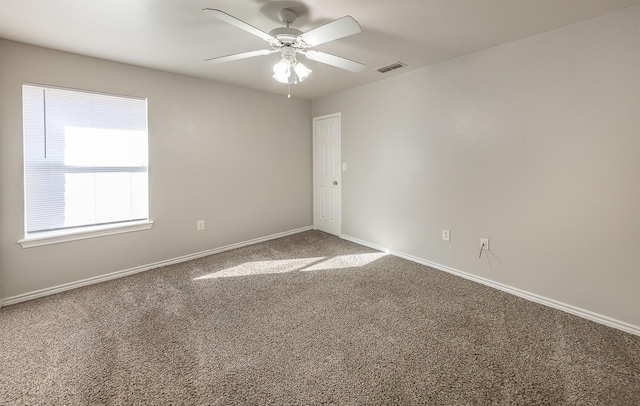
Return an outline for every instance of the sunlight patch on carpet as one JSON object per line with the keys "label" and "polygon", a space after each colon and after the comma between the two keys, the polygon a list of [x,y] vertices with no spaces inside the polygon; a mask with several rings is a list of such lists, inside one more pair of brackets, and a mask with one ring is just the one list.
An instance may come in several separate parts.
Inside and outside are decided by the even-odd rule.
{"label": "sunlight patch on carpet", "polygon": [[376,260],[388,255],[384,253],[368,253],[370,254],[342,255],[329,258],[324,261],[313,264],[306,268],[300,271],[310,271],[331,270],[365,266]]}
{"label": "sunlight patch on carpet", "polygon": [[387,255],[384,253],[371,253],[367,254],[343,255],[331,257],[295,258],[297,259],[280,260],[258,261],[248,262],[222,270],[217,271],[192,279],[195,280],[201,280],[243,276],[274,274],[285,273],[297,271],[324,271],[366,266],[372,262]]}
{"label": "sunlight patch on carpet", "polygon": [[211,273],[200,277],[194,278],[194,280],[199,280],[254,275],[286,273],[302,269],[314,263],[325,259],[325,257],[318,257],[316,258],[304,258],[284,260],[257,261],[253,262],[248,262],[229,268]]}

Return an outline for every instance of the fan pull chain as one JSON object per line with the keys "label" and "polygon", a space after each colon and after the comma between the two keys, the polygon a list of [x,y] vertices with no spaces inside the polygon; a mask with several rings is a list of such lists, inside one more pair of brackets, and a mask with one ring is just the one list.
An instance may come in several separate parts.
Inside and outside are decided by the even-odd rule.
{"label": "fan pull chain", "polygon": [[291,94],[290,89],[291,91],[291,86],[289,82],[288,87],[288,98],[291,98]]}

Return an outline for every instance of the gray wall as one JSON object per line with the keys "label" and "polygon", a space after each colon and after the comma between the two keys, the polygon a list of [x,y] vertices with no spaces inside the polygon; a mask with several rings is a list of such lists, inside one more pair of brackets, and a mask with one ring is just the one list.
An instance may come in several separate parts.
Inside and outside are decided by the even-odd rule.
{"label": "gray wall", "polygon": [[[632,8],[470,55],[313,101],[313,116],[342,111],[342,155],[349,168],[343,175],[343,233],[361,240],[635,325],[640,327],[640,49],[639,7]],[[489,237],[491,250],[488,256],[478,259],[480,237]],[[441,241],[441,229],[451,229],[451,242]]]}
{"label": "gray wall", "polygon": [[[0,293],[5,298],[84,279],[312,225],[311,103],[307,100],[293,99],[163,72],[25,45],[0,39]],[[147,97],[149,110],[150,194],[150,217],[156,224],[149,230],[25,249],[16,243],[23,235],[23,194],[21,85],[23,81],[127,95]],[[196,231],[197,219],[206,219],[206,231]]]}

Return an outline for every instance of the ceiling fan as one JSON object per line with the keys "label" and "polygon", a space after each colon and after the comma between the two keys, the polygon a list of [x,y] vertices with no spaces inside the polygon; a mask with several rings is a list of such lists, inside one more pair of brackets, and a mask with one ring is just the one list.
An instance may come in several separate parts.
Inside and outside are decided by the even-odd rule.
{"label": "ceiling fan", "polygon": [[308,59],[326,64],[356,73],[363,71],[366,66],[361,63],[323,52],[310,49],[309,48],[361,32],[360,26],[356,20],[349,16],[343,17],[311,30],[305,33],[290,26],[295,22],[297,15],[292,9],[284,8],[278,12],[278,16],[283,26],[272,30],[268,33],[261,30],[220,10],[204,8],[203,12],[246,31],[264,40],[269,43],[270,49],[259,50],[206,59],[207,62],[215,64],[281,52],[281,59],[273,68],[274,73],[273,78],[281,83],[290,85],[300,83],[313,72],[299,61],[297,55],[303,55]]}

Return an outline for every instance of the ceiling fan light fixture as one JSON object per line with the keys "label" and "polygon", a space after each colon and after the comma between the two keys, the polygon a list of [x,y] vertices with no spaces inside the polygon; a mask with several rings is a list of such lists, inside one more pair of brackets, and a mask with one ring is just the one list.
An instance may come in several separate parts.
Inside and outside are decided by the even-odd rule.
{"label": "ceiling fan light fixture", "polygon": [[294,57],[292,61],[288,58],[283,58],[273,66],[273,71],[274,73],[273,78],[277,81],[284,84],[296,84],[306,79],[313,72],[303,64],[298,62]]}
{"label": "ceiling fan light fixture", "polygon": [[284,84],[288,84],[290,79],[291,73],[290,64],[286,59],[282,59],[274,65],[273,70],[274,73],[273,78],[277,81]]}
{"label": "ceiling fan light fixture", "polygon": [[308,68],[303,64],[299,62],[296,62],[294,66],[294,71],[298,78],[298,81],[301,82],[308,78],[309,76],[312,72],[312,70]]}

